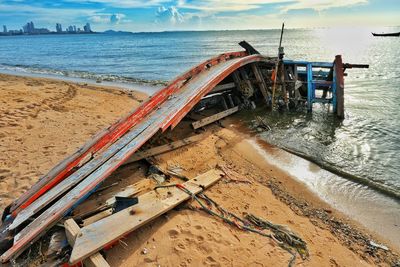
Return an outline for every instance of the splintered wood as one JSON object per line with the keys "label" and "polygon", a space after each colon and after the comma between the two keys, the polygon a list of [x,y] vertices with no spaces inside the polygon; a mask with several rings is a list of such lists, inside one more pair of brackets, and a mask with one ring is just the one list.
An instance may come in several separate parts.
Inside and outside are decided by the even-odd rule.
{"label": "splintered wood", "polygon": [[[81,234],[77,236],[70,260],[70,264],[75,264],[99,251],[107,245],[111,244],[127,234],[135,230],[170,210],[179,204],[191,198],[190,196],[177,187],[161,188],[147,193],[139,197],[139,203],[131,208],[128,208],[80,229]],[[216,182],[222,177],[223,173],[219,170],[213,169],[184,183],[183,186],[195,195]]]}

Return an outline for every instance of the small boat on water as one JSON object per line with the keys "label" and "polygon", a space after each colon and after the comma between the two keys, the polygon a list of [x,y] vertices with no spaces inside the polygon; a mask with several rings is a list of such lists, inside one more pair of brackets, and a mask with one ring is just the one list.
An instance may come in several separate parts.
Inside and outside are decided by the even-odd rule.
{"label": "small boat on water", "polygon": [[398,37],[400,36],[400,32],[396,32],[398,33],[372,33],[373,36],[388,37]]}

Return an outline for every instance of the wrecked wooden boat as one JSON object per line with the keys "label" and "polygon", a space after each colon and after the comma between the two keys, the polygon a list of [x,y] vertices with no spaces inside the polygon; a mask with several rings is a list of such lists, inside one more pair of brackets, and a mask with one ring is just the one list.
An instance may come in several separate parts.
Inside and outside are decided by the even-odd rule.
{"label": "wrecked wooden boat", "polygon": [[[125,164],[150,157],[201,139],[196,135],[176,143],[162,146],[152,146],[152,141],[178,126],[183,121],[189,121],[193,132],[241,110],[252,110],[258,105],[263,105],[270,109],[290,109],[304,107],[311,113],[314,104],[319,103],[332,105],[334,114],[340,118],[344,118],[344,78],[346,69],[359,67],[363,68],[369,66],[343,63],[341,56],[337,56],[333,62],[315,62],[283,60],[283,48],[277,58],[264,56],[246,42],[241,42],[243,51],[225,53],[205,61],[177,78],[124,118],[104,130],[73,154],[58,164],[45,175],[31,188],[4,210],[2,218],[3,222],[0,231],[0,258],[3,263],[17,258],[33,244],[61,223],[65,225],[66,237],[73,250],[68,261],[72,264],[82,261],[101,261],[101,255],[97,252],[109,246],[122,237],[186,200],[188,196],[177,190],[170,196],[156,197],[154,192],[134,200],[117,198],[128,198],[138,192],[137,186],[128,186],[102,202],[101,206],[86,204],[86,210],[76,213],[78,207],[82,207],[89,196],[102,189],[100,185],[118,168]],[[190,181],[185,186],[194,194],[201,192],[220,178],[222,172],[212,171]],[[141,211],[140,215],[132,213],[131,205],[137,205]],[[113,230],[112,225],[121,221],[127,222],[123,226]],[[116,203],[124,202],[122,208],[115,209]],[[101,233],[95,229],[102,229]]]}

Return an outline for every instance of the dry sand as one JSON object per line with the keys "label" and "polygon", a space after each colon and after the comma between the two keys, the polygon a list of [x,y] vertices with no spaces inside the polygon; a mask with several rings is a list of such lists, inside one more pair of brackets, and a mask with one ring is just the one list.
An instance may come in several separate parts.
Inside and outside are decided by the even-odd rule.
{"label": "dry sand", "polygon": [[100,130],[114,122],[120,117],[139,105],[138,101],[148,97],[143,94],[132,94],[110,88],[101,88],[96,86],[68,83],[61,81],[3,75],[0,74],[0,208],[2,209],[31,186],[54,165],[74,152]]}
{"label": "dry sand", "polygon": [[[320,201],[302,185],[296,182],[282,170],[269,165],[246,140],[253,138],[237,131],[228,120],[225,128],[214,126],[210,127],[211,134],[200,142],[157,157],[156,162],[163,167],[179,166],[185,175],[192,178],[219,165],[227,166],[231,170],[252,181],[252,184],[237,183],[224,179],[205,192],[223,207],[239,215],[251,213],[278,224],[286,225],[306,241],[310,252],[310,259],[304,260],[297,257],[296,266],[388,266],[397,256],[379,249],[372,249],[365,246],[370,234]],[[113,122],[139,104],[147,96],[110,89],[43,79],[37,79],[0,75],[0,207],[3,208],[30,186],[43,174],[58,162],[74,151],[98,131]],[[286,266],[291,256],[268,238],[239,230],[201,211],[188,209],[188,205],[183,205],[129,235],[118,245],[106,252],[107,260],[111,266]],[[144,171],[138,163],[119,168],[108,180],[116,179],[133,182],[144,177]],[[168,135],[174,140],[185,133],[179,127]]]}

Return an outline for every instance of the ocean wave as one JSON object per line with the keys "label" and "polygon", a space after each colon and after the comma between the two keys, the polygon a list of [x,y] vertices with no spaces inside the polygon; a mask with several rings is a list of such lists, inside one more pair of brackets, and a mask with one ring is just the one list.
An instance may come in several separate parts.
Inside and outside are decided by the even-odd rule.
{"label": "ocean wave", "polygon": [[163,86],[167,85],[168,81],[158,80],[150,80],[132,77],[129,77],[111,74],[101,74],[84,71],[66,70],[60,70],[40,67],[34,66],[18,65],[0,64],[0,70],[4,70],[8,72],[24,73],[29,74],[34,74],[48,76],[59,76],[64,77],[84,79],[91,80],[98,82],[110,82],[127,83],[142,84],[156,86]]}

